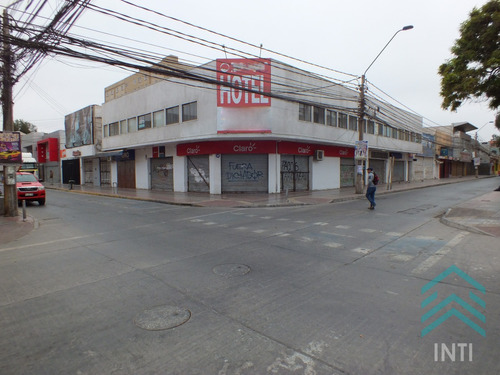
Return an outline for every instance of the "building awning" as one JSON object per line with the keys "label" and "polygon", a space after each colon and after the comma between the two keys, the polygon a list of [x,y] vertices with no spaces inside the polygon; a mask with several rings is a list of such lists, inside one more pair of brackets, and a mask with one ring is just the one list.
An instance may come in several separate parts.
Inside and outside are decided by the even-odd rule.
{"label": "building awning", "polygon": [[473,130],[477,130],[478,128],[475,126],[467,122],[461,122],[459,123],[453,123],[453,130],[454,132],[459,131],[466,133]]}

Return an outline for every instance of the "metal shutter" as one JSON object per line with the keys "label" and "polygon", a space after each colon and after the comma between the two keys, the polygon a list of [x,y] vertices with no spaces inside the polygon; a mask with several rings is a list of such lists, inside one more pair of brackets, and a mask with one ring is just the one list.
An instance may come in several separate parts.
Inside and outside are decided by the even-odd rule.
{"label": "metal shutter", "polygon": [[187,156],[188,182],[188,192],[210,192],[209,179],[209,159],[208,155],[200,155],[198,156]]}
{"label": "metal shutter", "polygon": [[164,158],[151,159],[151,190],[173,191],[173,157],[168,157]]}
{"label": "metal shutter", "polygon": [[232,154],[230,155],[222,155],[222,192],[268,192],[268,154]]}

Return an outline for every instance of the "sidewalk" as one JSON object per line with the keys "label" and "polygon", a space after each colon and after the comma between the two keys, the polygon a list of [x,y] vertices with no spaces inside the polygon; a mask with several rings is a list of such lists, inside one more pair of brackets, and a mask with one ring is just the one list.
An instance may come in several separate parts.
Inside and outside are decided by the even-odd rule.
{"label": "sidewalk", "polygon": [[[106,187],[80,186],[58,185],[45,184],[47,189],[61,190],[76,193],[148,201],[159,203],[203,207],[226,207],[230,208],[269,207],[307,205],[324,204],[365,198],[364,194],[355,194],[354,187],[336,189],[320,191],[295,192],[276,194],[256,194],[248,193],[211,195],[204,193],[185,193],[113,188]],[[500,192],[494,191],[451,208],[441,220],[444,224],[479,233],[500,237]],[[22,221],[22,216],[12,218],[0,216],[0,244],[5,244],[30,232],[36,224],[32,218],[28,217],[26,221]],[[377,196],[411,190],[475,180],[474,175],[469,177],[453,178],[407,183],[394,183],[391,190],[387,190],[387,186],[382,184],[377,187]],[[494,178],[494,176],[484,176],[483,178]]]}

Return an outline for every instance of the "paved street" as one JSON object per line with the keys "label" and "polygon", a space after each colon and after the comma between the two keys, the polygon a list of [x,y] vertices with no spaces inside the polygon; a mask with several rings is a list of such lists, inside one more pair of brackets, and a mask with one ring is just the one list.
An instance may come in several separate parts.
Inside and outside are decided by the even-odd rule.
{"label": "paved street", "polygon": [[[0,374],[479,374],[499,374],[500,260],[498,238],[443,225],[439,219],[449,208],[487,194],[498,186],[497,179],[484,179],[378,196],[376,211],[369,211],[365,200],[303,206],[241,208],[225,207],[186,207],[49,190],[46,206],[28,206],[29,214],[36,219],[34,230],[17,240],[0,245]],[[435,289],[439,300],[451,295],[469,302],[444,306],[443,312],[460,311],[424,335],[430,320],[422,321],[429,309],[421,306]],[[451,266],[455,266],[486,289],[476,292],[468,277],[453,272],[425,294],[421,289]],[[443,353],[441,343],[456,349],[454,361]]]}

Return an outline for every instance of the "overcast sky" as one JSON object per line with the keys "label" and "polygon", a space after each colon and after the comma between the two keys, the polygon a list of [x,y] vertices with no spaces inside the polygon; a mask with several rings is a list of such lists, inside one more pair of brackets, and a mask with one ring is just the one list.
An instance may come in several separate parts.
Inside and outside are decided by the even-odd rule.
{"label": "overcast sky", "polygon": [[[357,76],[361,75],[396,31],[407,25],[413,25],[414,29],[399,33],[366,74],[370,90],[375,90],[373,85],[423,117],[425,126],[448,125],[454,122],[467,121],[479,128],[479,140],[488,140],[498,132],[492,123],[496,114],[485,103],[464,104],[456,113],[441,109],[439,65],[451,57],[450,49],[459,35],[459,27],[474,7],[482,7],[486,0],[426,0],[412,1],[390,0],[310,0],[306,2],[297,0],[280,1],[276,0],[231,1],[225,0],[184,0],[180,1],[158,0],[143,1],[129,0],[154,10],[258,46],[316,64]],[[102,104],[104,100],[104,88],[132,74],[119,68],[62,57],[48,56],[18,83],[14,91],[14,118],[34,123],[42,133],[64,129],[64,116],[92,104]],[[155,52],[158,56],[173,54],[178,55],[180,59],[195,63],[203,63],[213,59],[226,57],[223,52],[208,48],[177,38],[151,31],[87,10],[69,32],[82,37],[90,37],[105,42],[114,41],[120,44]],[[119,0],[92,0],[92,4],[115,10],[176,30],[180,30],[232,48],[259,55],[259,50],[137,9]],[[261,57],[270,57],[315,72],[341,79],[350,79],[351,77],[285,59],[264,51]],[[49,0],[52,9],[59,7],[63,0]],[[16,9],[23,10],[27,1],[23,1]],[[2,7],[14,1],[0,0]],[[129,39],[119,39],[112,35],[118,35]],[[20,15],[11,11],[15,19]]]}

